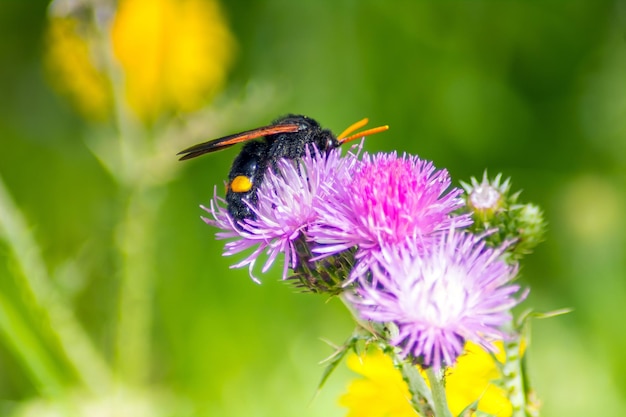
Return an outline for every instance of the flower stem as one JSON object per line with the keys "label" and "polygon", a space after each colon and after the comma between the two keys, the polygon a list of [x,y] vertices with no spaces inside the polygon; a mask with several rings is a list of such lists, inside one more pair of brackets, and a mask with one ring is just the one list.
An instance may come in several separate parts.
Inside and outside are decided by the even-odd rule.
{"label": "flower stem", "polygon": [[115,58],[110,36],[110,21],[100,21],[94,7],[92,17],[96,31],[97,43],[106,74],[111,83],[113,98],[114,123],[118,133],[118,151],[117,158],[108,159],[100,156],[119,186],[121,195],[126,197],[122,215],[116,229],[117,249],[120,263],[118,272],[120,280],[119,299],[119,311],[115,343],[115,366],[119,379],[127,383],[139,386],[146,383],[150,367],[150,337],[152,320],[153,262],[153,245],[156,216],[162,200],[162,188],[153,184],[147,168],[154,168],[151,160],[153,149],[147,135],[145,127],[134,118],[126,102],[124,74]]}
{"label": "flower stem", "polygon": [[440,371],[438,376],[435,372],[432,367],[425,369],[425,371],[429,380],[432,393],[435,412],[435,417],[453,417],[448,407],[446,399],[443,371]]}
{"label": "flower stem", "polygon": [[[15,274],[15,283],[21,292],[32,301],[27,307],[37,316],[50,323],[50,331],[54,332],[67,358],[84,384],[95,393],[108,388],[111,382],[110,371],[103,357],[94,347],[89,337],[68,306],[70,304],[53,285],[41,255],[41,251],[32,234],[22,214],[13,201],[0,177],[0,232],[6,241],[14,257],[20,272]],[[47,371],[49,367],[44,366],[47,360],[43,358],[39,344],[33,345],[35,338],[28,335],[31,331],[19,319],[8,304],[0,302],[4,317],[0,326],[10,338],[19,355],[23,357],[28,366],[39,375],[38,380],[49,380],[51,376]]]}
{"label": "flower stem", "polygon": [[49,395],[58,395],[63,389],[64,383],[64,379],[62,374],[54,364],[54,360],[50,355],[42,346],[36,336],[12,306],[10,301],[0,292],[0,331],[6,339],[16,355],[22,361],[37,385],[43,393]]}
{"label": "flower stem", "polygon": [[124,218],[119,226],[117,239],[121,265],[120,270],[119,316],[116,343],[116,364],[117,370],[124,381],[138,385],[146,382],[150,365],[150,337],[152,321],[153,269],[153,245],[156,216],[162,200],[162,194],[159,189],[136,189],[130,194]]}
{"label": "flower stem", "polygon": [[422,375],[418,370],[416,366],[404,360],[400,360],[399,358],[394,358],[395,363],[398,359],[400,361],[398,365],[404,380],[407,384],[412,395],[411,402],[415,411],[416,411],[422,416],[430,415],[428,414],[434,407],[433,397],[431,392]]}
{"label": "flower stem", "polygon": [[504,347],[506,355],[506,361],[503,365],[502,372],[504,379],[504,384],[507,391],[512,405],[512,417],[533,417],[538,415],[538,407],[531,400],[525,373],[524,359],[521,353],[521,343],[522,337],[518,336],[517,338],[504,342]]}

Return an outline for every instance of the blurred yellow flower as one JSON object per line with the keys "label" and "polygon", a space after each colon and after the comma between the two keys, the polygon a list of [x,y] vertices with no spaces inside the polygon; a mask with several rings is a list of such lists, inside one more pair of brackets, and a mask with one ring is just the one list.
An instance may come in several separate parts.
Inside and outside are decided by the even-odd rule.
{"label": "blurred yellow flower", "polygon": [[52,83],[61,93],[65,95],[90,119],[102,119],[110,113],[110,84],[97,65],[93,50],[87,40],[86,29],[77,19],[71,18],[56,17],[51,20],[47,32],[47,45],[44,60]]}
{"label": "blurred yellow flower", "polygon": [[225,23],[223,16],[216,2],[212,0],[122,0],[112,26],[112,40],[114,52],[124,72],[127,98],[130,105],[142,120],[150,120],[167,111],[188,111],[198,108],[222,86],[232,61],[235,42]]}
{"label": "blurred yellow flower", "polygon": [[[190,111],[199,108],[221,88],[233,60],[235,41],[226,24],[219,6],[215,0],[120,0],[111,24],[109,33],[114,56],[121,69],[125,100],[140,120],[150,122],[169,112]],[[96,38],[97,29],[91,21],[81,21],[73,17],[52,17],[48,32],[46,61],[55,86],[72,97],[74,101],[87,116],[98,117],[109,114],[112,100],[110,83],[117,80],[109,80],[102,64],[107,54],[106,50],[94,48],[103,43]]]}
{"label": "blurred yellow flower", "polygon": [[[400,373],[394,366],[390,358],[378,350],[364,355],[351,355],[347,360],[348,367],[365,377],[351,382],[346,393],[339,400],[340,405],[348,408],[348,417],[401,417],[417,415],[410,403],[410,392]],[[451,415],[458,415],[469,405],[478,400],[478,410],[499,417],[511,417],[512,407],[503,389],[493,383],[502,377],[499,369],[492,356],[477,345],[468,342],[463,355],[458,358],[456,365],[448,370],[446,376],[446,394]],[[498,347],[501,352],[498,356],[498,360],[504,360],[501,343]]]}

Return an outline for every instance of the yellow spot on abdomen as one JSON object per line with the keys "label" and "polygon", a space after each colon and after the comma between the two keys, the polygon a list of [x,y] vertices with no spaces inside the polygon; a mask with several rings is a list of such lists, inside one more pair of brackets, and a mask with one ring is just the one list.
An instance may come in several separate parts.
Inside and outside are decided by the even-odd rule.
{"label": "yellow spot on abdomen", "polygon": [[240,193],[246,192],[250,190],[252,187],[252,182],[249,177],[243,176],[236,176],[230,184],[230,188],[233,192]]}

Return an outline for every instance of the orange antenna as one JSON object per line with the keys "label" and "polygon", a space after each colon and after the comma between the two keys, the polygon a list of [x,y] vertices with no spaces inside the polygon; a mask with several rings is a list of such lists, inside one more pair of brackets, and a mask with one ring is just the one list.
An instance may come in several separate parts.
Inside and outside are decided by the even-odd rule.
{"label": "orange antenna", "polygon": [[[386,125],[381,126],[365,130],[366,131],[359,132],[347,137],[345,137],[338,139],[341,144],[360,138],[371,135],[388,130],[390,126]],[[363,119],[366,120],[368,119]]]}
{"label": "orange antenna", "polygon": [[351,133],[363,127],[369,122],[368,118],[365,118],[355,123],[354,123],[344,130],[337,138],[341,143],[341,139],[347,136]]}

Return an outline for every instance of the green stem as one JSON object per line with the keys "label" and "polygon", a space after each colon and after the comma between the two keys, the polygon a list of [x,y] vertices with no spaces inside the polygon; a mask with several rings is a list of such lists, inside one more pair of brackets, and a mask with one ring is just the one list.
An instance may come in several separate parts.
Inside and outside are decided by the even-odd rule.
{"label": "green stem", "polygon": [[530,411],[534,408],[528,402],[527,384],[525,380],[523,358],[521,354],[521,336],[511,340],[504,342],[504,348],[506,355],[506,360],[502,368],[502,372],[506,391],[507,390],[512,407],[512,417],[531,417],[537,414]]}
{"label": "green stem", "polygon": [[97,43],[112,90],[114,123],[118,131],[118,158],[106,159],[107,167],[118,184],[122,195],[127,195],[123,217],[117,227],[116,234],[120,265],[119,311],[115,342],[116,370],[119,378],[125,382],[139,386],[146,383],[150,367],[150,349],[152,314],[153,269],[152,246],[156,214],[162,200],[157,186],[151,186],[148,170],[154,168],[150,162],[151,152],[145,129],[133,116],[126,103],[126,96],[124,74],[115,59],[110,37],[110,22],[100,22],[94,13],[92,18],[96,32]]}
{"label": "green stem", "polygon": [[422,416],[428,415],[434,407],[434,403],[432,394],[422,375],[416,366],[404,360],[402,360],[396,357],[394,360],[401,372],[404,380],[407,384],[412,395],[411,402],[415,410]]}
{"label": "green stem", "polygon": [[119,314],[116,343],[117,370],[123,380],[139,385],[146,383],[150,366],[150,348],[152,316],[153,274],[153,245],[156,216],[162,199],[162,193],[155,189],[137,189],[130,195],[124,219],[118,229],[118,248],[121,258],[121,277],[119,300]]}
{"label": "green stem", "polygon": [[[22,214],[13,201],[0,177],[0,229],[16,261],[21,273],[15,275],[15,282],[20,291],[33,300],[31,307],[34,313],[50,323],[50,328],[55,334],[67,358],[84,384],[95,393],[109,388],[111,380],[109,369],[103,358],[95,348],[90,339],[69,307],[70,303],[56,290],[48,273],[39,248]],[[25,354],[22,350],[32,349],[31,345],[21,346],[21,342],[32,339],[24,334],[20,336],[27,329],[15,319],[9,319],[16,316],[11,314],[9,309],[5,306],[6,317],[4,323],[11,326],[10,331],[14,338],[13,343],[21,356]],[[31,357],[39,363],[44,363],[39,359]],[[20,333],[13,333],[21,328]]]}
{"label": "green stem", "polygon": [[435,417],[453,417],[448,407],[446,399],[443,371],[439,372],[438,376],[431,366],[425,370],[429,381],[432,393],[435,412]]}
{"label": "green stem", "polygon": [[52,396],[57,396],[63,391],[64,383],[64,379],[58,368],[54,365],[54,361],[43,347],[38,339],[32,332],[28,325],[21,319],[19,315],[12,306],[9,300],[4,297],[0,290],[0,330],[3,334],[16,355],[22,362],[28,370],[42,393]]}

